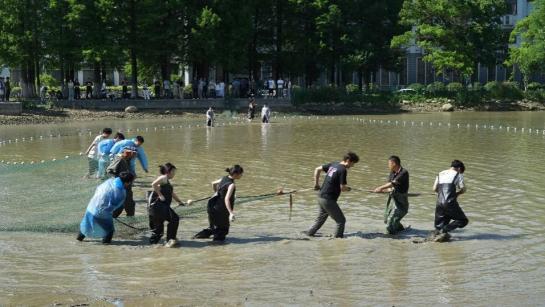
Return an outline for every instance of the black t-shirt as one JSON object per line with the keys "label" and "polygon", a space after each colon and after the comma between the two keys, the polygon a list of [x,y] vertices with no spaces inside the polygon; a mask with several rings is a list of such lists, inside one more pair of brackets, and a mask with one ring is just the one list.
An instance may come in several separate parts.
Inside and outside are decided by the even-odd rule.
{"label": "black t-shirt", "polygon": [[390,173],[389,178],[389,182],[391,182],[394,186],[395,191],[399,193],[407,193],[409,188],[409,174],[407,170],[403,168],[401,168],[398,173],[392,172]]}
{"label": "black t-shirt", "polygon": [[321,188],[320,195],[321,198],[333,200],[337,200],[341,193],[341,185],[347,185],[347,170],[345,166],[337,162],[333,163],[322,165],[322,169],[326,174],[324,181]]}

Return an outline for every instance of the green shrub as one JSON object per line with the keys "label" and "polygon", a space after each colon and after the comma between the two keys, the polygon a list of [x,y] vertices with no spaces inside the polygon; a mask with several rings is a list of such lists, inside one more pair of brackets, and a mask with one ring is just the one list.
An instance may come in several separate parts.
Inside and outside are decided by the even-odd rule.
{"label": "green shrub", "polygon": [[22,108],[26,110],[33,109],[37,107],[37,105],[36,101],[32,100],[23,100],[22,103]]}
{"label": "green shrub", "polygon": [[471,86],[471,90],[474,91],[483,91],[483,85],[479,82],[474,82]]}
{"label": "green shrub", "polygon": [[350,83],[345,86],[346,90],[346,93],[349,95],[355,94],[359,94],[360,92],[359,86],[355,84]]}
{"label": "green shrub", "polygon": [[529,90],[524,93],[524,98],[525,98],[532,101],[543,103],[545,103],[545,89],[538,89],[536,90]]}
{"label": "green shrub", "polygon": [[46,73],[44,73],[40,75],[40,81],[42,85],[46,85],[49,88],[56,87],[60,86],[60,82],[51,75]]}
{"label": "green shrub", "polygon": [[435,95],[439,95],[445,92],[446,91],[446,87],[445,86],[442,82],[437,81],[430,84],[426,87],[427,92]]}
{"label": "green shrub", "polygon": [[487,83],[484,87],[489,97],[496,99],[521,99],[523,96],[523,94],[516,82],[505,82],[501,83],[496,81],[492,81]]}
{"label": "green shrub", "polygon": [[533,82],[529,84],[528,83],[527,90],[530,91],[534,91],[539,90],[543,88],[543,85],[537,82]]}
{"label": "green shrub", "polygon": [[456,103],[460,105],[471,106],[480,104],[483,100],[483,96],[480,91],[473,90],[469,90],[463,87],[462,88],[462,89],[456,92],[455,99]]}
{"label": "green shrub", "polygon": [[412,83],[414,84],[410,84],[407,88],[413,89],[414,90],[418,93],[423,93],[425,88],[425,86],[419,83]]}
{"label": "green shrub", "polygon": [[464,88],[464,87],[461,83],[457,82],[451,82],[453,83],[449,83],[446,88],[448,92],[459,92],[463,90]]}

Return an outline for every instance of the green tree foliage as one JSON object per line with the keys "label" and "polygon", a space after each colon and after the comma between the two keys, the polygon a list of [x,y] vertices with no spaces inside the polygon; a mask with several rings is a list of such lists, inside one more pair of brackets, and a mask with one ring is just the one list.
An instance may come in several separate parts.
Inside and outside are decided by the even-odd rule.
{"label": "green tree foliage", "polygon": [[36,87],[39,82],[40,61],[43,56],[43,40],[44,28],[42,25],[44,18],[42,8],[46,6],[47,1],[43,0],[3,0],[0,4],[0,59],[10,66],[21,68],[21,87],[23,96],[34,96],[36,93]]}
{"label": "green tree foliage", "polygon": [[510,47],[510,54],[507,63],[511,65],[517,65],[523,75],[525,90],[527,89],[529,80],[532,74],[536,73],[545,69],[545,0],[538,0],[534,2],[534,9],[529,16],[519,22],[512,33],[510,39],[512,43],[516,43],[518,37],[521,42]]}
{"label": "green tree foliage", "polygon": [[446,70],[455,70],[461,73],[465,78],[472,76],[478,63],[487,64],[494,64],[496,52],[504,48],[505,42],[501,28],[500,17],[506,13],[506,4],[504,0],[413,0],[404,2],[400,15],[401,23],[412,28],[401,35],[394,37],[391,45],[395,47],[407,46],[414,42],[418,46],[422,48],[425,54],[424,60],[433,64],[439,73]]}
{"label": "green tree foliage", "polygon": [[[476,63],[494,64],[495,52],[500,49],[501,37],[498,17],[503,14],[504,0],[337,0],[201,0],[0,0],[0,62],[22,71],[23,96],[35,95],[42,69],[49,73],[60,71],[61,79],[73,78],[76,70],[83,67],[94,69],[93,83],[99,85],[111,69],[123,69],[130,77],[134,98],[139,80],[150,82],[152,78],[166,79],[179,72],[180,67],[190,67],[195,77],[210,78],[210,68],[215,68],[217,78],[227,82],[230,75],[235,77],[246,76],[256,83],[261,78],[298,78],[308,87],[313,85],[323,71],[327,72],[328,83],[341,86],[352,82],[352,71],[358,72],[363,83],[358,84],[358,91],[369,82],[371,74],[380,68],[397,70],[404,47],[414,42],[425,50],[427,61],[432,62],[439,72],[445,69],[454,69],[466,76],[472,75]],[[538,40],[528,36],[528,45]],[[520,26],[520,31],[531,33]]]}

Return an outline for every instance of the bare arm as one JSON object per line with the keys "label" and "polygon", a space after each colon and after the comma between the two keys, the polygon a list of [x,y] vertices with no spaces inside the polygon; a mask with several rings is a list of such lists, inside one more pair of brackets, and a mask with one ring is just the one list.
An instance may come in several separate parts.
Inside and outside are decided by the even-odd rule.
{"label": "bare arm", "polygon": [[213,188],[214,192],[217,192],[218,190],[218,186],[221,180],[222,179],[217,179],[219,180],[214,181],[211,183]]}
{"label": "bare arm", "polygon": [[90,152],[92,148],[96,146],[95,140],[93,140],[93,141],[89,146],[85,153],[86,155],[90,153],[88,152]]}
{"label": "bare arm", "polygon": [[234,184],[230,184],[229,186],[224,200],[225,200],[225,204],[228,211],[231,215],[234,215],[233,209],[233,205],[230,200],[234,192],[235,186]]}
{"label": "bare arm", "polygon": [[313,187],[317,190],[318,189],[320,189],[319,181],[321,172],[323,171],[322,166],[318,166],[314,171],[315,186]]}
{"label": "bare arm", "polygon": [[342,184],[341,185],[341,191],[345,192],[350,191],[351,191],[351,188],[349,186]]}
{"label": "bare arm", "polygon": [[394,186],[392,182],[388,182],[388,183],[382,185],[374,189],[375,194],[376,193],[380,193],[384,192],[389,189],[393,188]]}
{"label": "bare arm", "polygon": [[175,192],[172,193],[172,198],[179,204],[183,204],[182,200],[179,198]]}
{"label": "bare arm", "polygon": [[156,180],[152,182],[152,186],[153,190],[157,193],[158,197],[162,200],[166,200],[165,199],[160,190],[160,187],[161,183],[165,181],[166,177],[165,175],[161,175],[163,176],[159,176]]}

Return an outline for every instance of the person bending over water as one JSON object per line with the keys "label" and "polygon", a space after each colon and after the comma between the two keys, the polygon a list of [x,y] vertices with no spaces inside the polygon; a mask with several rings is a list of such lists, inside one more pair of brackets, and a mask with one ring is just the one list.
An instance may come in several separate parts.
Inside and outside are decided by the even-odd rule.
{"label": "person bending over water", "polygon": [[111,243],[112,238],[115,231],[113,221],[113,211],[122,206],[126,195],[126,190],[132,183],[134,176],[131,172],[122,172],[118,177],[109,179],[98,186],[87,207],[86,212],[80,224],[80,231],[76,240],[83,241],[85,237],[97,237],[102,238],[102,243],[106,244]]}
{"label": "person bending over water", "polygon": [[97,178],[102,179],[106,179],[106,170],[111,162],[110,157],[110,152],[112,148],[116,142],[121,141],[125,139],[124,135],[119,132],[115,134],[114,139],[108,139],[100,141],[98,145],[98,156],[99,158],[98,163],[98,167]]}
{"label": "person bending over water", "polygon": [[215,192],[214,196],[208,201],[208,216],[210,228],[203,230],[195,235],[194,238],[208,238],[212,235],[214,241],[222,242],[226,239],[226,235],[229,233],[230,223],[235,220],[235,215],[234,210],[236,187],[234,182],[242,177],[244,170],[240,165],[235,165],[232,167],[225,170],[230,174],[211,183]]}
{"label": "person bending over water", "polygon": [[[359,162],[359,157],[354,152],[349,152],[343,157],[343,161],[330,163],[317,167],[314,172],[315,182],[315,190],[320,190],[320,194],[318,200],[319,210],[318,215],[313,226],[308,231],[302,232],[309,236],[314,236],[322,226],[330,215],[337,224],[335,238],[343,238],[346,220],[344,215],[337,202],[342,191],[350,191],[351,189],[347,185],[347,170],[355,164]],[[327,173],[320,189],[319,181],[321,172]]]}
{"label": "person bending over water", "polygon": [[150,203],[149,212],[150,225],[152,230],[152,235],[150,238],[150,244],[158,244],[164,232],[164,221],[168,222],[167,228],[166,247],[173,247],[179,245],[176,236],[179,224],[179,217],[176,213],[170,206],[173,198],[179,205],[183,205],[182,201],[181,201],[173,190],[170,180],[173,179],[176,173],[176,168],[172,163],[167,163],[160,166],[160,175],[152,184],[153,192],[150,196],[149,203]]}
{"label": "person bending over water", "polygon": [[435,213],[435,219],[434,224],[435,228],[433,240],[437,242],[442,242],[447,241],[451,238],[449,232],[457,228],[464,228],[469,222],[465,214],[458,203],[457,197],[465,192],[466,188],[464,182],[464,177],[465,167],[464,163],[458,160],[453,160],[451,164],[451,168],[440,172],[436,178],[433,189],[437,194],[437,199]]}

